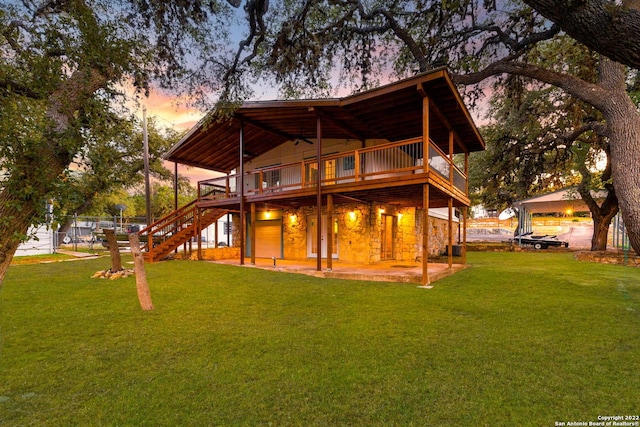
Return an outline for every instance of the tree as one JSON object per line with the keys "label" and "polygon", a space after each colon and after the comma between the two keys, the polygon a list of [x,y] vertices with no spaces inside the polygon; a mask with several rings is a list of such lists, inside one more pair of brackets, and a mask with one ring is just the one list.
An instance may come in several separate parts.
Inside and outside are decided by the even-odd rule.
{"label": "tree", "polygon": [[[164,185],[159,182],[153,182],[151,192],[152,217],[158,219],[174,211],[174,188]],[[194,200],[197,196],[195,188],[191,186],[187,179],[180,179],[178,183],[178,205],[182,206]],[[146,207],[145,204],[145,193],[141,190],[135,193],[132,197],[132,204],[136,207],[135,216],[144,216]]]}
{"label": "tree", "polygon": [[366,88],[377,83],[376,76],[389,71],[399,77],[445,65],[452,71],[455,82],[467,86],[466,95],[473,106],[489,80],[500,82],[507,76],[518,75],[560,88],[575,98],[596,109],[602,115],[605,125],[600,134],[609,139],[613,185],[633,248],[640,254],[640,183],[636,180],[640,173],[640,113],[627,91],[627,82],[637,85],[638,75],[620,64],[604,58],[595,57],[597,74],[584,76],[572,72],[559,57],[543,66],[530,53],[540,43],[554,44],[563,36],[559,27],[519,2],[455,1],[383,2],[370,4],[359,0],[332,2],[302,0],[288,2],[287,12],[280,10],[279,23],[269,41],[272,47],[263,58],[263,67],[270,69],[284,88],[313,86],[323,91],[331,81],[333,71],[340,69],[342,81],[354,81],[357,89]]}
{"label": "tree", "polygon": [[[557,88],[518,76],[512,76],[494,89],[488,114],[495,122],[481,129],[488,147],[486,151],[471,158],[471,188],[475,188],[485,205],[491,208],[502,209],[512,205],[515,201],[567,187],[575,187],[591,212],[594,224],[591,250],[606,250],[609,224],[619,209],[614,189],[609,180],[611,171],[608,140],[599,133],[604,129],[601,114],[592,107],[579,101]],[[558,46],[563,52],[571,54],[563,61],[565,66],[584,76],[594,73],[595,57],[585,47],[566,37],[561,42],[550,45],[541,44],[530,53],[543,62],[548,58],[554,59],[558,57]],[[608,189],[606,198],[599,203],[592,195],[592,190]],[[603,162],[607,165],[601,170],[598,166]]]}
{"label": "tree", "polygon": [[[212,0],[206,3],[183,0],[168,1],[52,0],[35,2],[25,1],[3,3],[0,12],[0,133],[2,137],[0,147],[0,284],[3,279],[17,247],[24,238],[30,225],[45,222],[45,202],[53,199],[62,202],[69,193],[73,163],[79,154],[84,153],[90,141],[109,143],[104,129],[95,124],[106,124],[117,106],[125,103],[121,88],[132,82],[140,94],[145,94],[153,80],[163,87],[218,89],[222,84],[220,76],[229,68],[233,58],[228,49],[229,27],[233,17],[228,3]],[[205,75],[199,71],[205,61],[211,74]]]}
{"label": "tree", "polygon": [[[100,137],[107,137],[106,142],[87,137],[83,152],[76,156],[74,168],[69,178],[71,184],[68,188],[70,194],[62,201],[66,204],[60,207],[61,212],[71,218],[70,212],[81,215],[91,210],[98,196],[109,194],[118,189],[131,190],[140,186],[143,182],[144,167],[142,133],[141,126],[137,126],[134,118],[126,119],[110,116],[106,125],[113,129]],[[160,181],[170,181],[173,177],[172,172],[163,165],[162,156],[179,138],[177,132],[172,129],[160,129],[153,118],[148,120],[148,133],[150,164],[150,175]],[[60,232],[65,232],[72,226],[72,219],[61,226]],[[100,208],[98,214],[104,214],[106,209]],[[98,125],[93,122],[93,127]]]}
{"label": "tree", "polygon": [[640,47],[637,42],[640,38],[640,1],[636,0],[612,1],[608,0],[583,0],[579,1],[571,0],[560,1],[550,0],[523,0],[546,17],[557,24],[570,36],[592,49],[608,57],[613,60],[640,70]]}

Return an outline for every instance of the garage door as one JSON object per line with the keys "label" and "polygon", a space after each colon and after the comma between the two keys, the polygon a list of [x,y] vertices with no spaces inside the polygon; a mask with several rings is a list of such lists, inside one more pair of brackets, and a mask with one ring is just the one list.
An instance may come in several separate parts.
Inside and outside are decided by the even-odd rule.
{"label": "garage door", "polygon": [[282,236],[282,220],[270,220],[268,221],[256,221],[256,257],[262,257],[273,258],[271,257],[281,258]]}

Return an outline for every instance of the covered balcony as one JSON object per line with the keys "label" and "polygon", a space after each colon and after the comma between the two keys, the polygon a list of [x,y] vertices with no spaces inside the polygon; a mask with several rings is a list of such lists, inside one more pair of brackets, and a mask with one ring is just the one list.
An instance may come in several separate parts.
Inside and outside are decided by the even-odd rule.
{"label": "covered balcony", "polygon": [[[239,202],[241,188],[245,189],[242,194],[247,202],[258,201],[264,202],[315,195],[318,183],[325,193],[349,194],[364,192],[377,195],[381,183],[385,184],[384,188],[393,188],[396,193],[399,187],[410,186],[414,183],[423,184],[425,179],[438,188],[446,197],[454,197],[460,206],[468,204],[467,189],[467,156],[458,156],[463,170],[455,163],[456,157],[452,154],[446,154],[431,140],[428,145],[428,162],[424,163],[424,146],[422,138],[413,138],[408,140],[323,156],[320,161],[320,169],[316,159],[309,159],[299,162],[256,169],[245,173],[243,177],[238,174],[231,174],[198,182],[198,201],[201,206],[220,207],[231,207]],[[401,198],[404,203],[410,202],[413,198],[405,195]]]}

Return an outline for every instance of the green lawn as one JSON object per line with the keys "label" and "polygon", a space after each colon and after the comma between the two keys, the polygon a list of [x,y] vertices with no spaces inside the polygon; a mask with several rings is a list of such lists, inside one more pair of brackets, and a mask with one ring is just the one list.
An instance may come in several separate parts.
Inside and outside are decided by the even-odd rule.
{"label": "green lawn", "polygon": [[332,280],[201,262],[177,261],[146,265],[155,311],[143,312],[138,305],[134,278],[110,281],[89,278],[95,271],[110,267],[109,259],[11,266],[0,294],[0,426],[51,425],[201,426],[205,425],[388,426],[553,426],[556,422],[597,421],[597,416],[640,414],[640,269],[577,262],[570,253],[469,253],[471,268],[436,283],[430,291],[412,285]]}

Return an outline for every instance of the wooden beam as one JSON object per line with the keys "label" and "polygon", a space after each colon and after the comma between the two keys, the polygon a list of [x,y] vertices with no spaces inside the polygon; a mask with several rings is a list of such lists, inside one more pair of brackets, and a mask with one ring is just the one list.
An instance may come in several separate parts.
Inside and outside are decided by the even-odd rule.
{"label": "wooden beam", "polygon": [[247,123],[253,126],[266,132],[270,133],[275,136],[282,138],[286,140],[296,140],[297,136],[289,134],[285,132],[282,132],[272,128],[271,127],[257,121],[248,118],[241,114],[236,114],[236,118],[241,119],[241,123]]}
{"label": "wooden beam", "polygon": [[[366,138],[362,135],[356,133],[352,130],[351,126],[349,126],[329,115],[324,111],[320,108],[315,108],[316,113],[324,119],[335,126],[342,130],[350,136],[355,139],[360,140],[363,144]],[[358,120],[355,116],[349,115],[354,120]]]}
{"label": "wooden beam", "polygon": [[453,164],[454,142],[454,136],[452,131],[449,131],[449,151],[448,153],[450,165],[449,170],[449,178],[450,184],[453,188],[454,184],[454,169]]}
{"label": "wooden beam", "polygon": [[240,231],[239,235],[240,237],[240,265],[244,265],[245,249],[245,209],[244,202],[245,200],[244,189],[244,127],[243,122],[240,122],[239,143],[239,159],[240,157],[239,166],[239,189],[238,189],[240,201],[240,219],[239,223]]}
{"label": "wooden beam", "polygon": [[322,271],[322,191],[321,187],[322,179],[322,127],[320,115],[316,115],[316,127],[317,137],[316,158],[317,164],[316,189],[317,219],[317,260],[316,267],[317,271]]}
{"label": "wooden beam", "polygon": [[429,231],[429,226],[428,222],[429,216],[429,185],[424,183],[423,188],[423,217],[422,224],[423,222],[422,239],[422,286],[429,286],[430,282],[428,272],[428,261]]}
{"label": "wooden beam", "polygon": [[[462,138],[458,134],[438,105],[431,103],[430,107],[434,114],[444,125],[449,131],[454,133],[456,142],[457,142],[459,147],[465,152],[468,152],[468,149],[462,143]],[[422,96],[428,98],[429,94],[422,83],[421,83],[418,88],[419,91]]]}
{"label": "wooden beam", "polygon": [[453,199],[449,197],[448,202],[448,259],[448,263],[449,269],[452,269],[453,261]]}
{"label": "wooden beam", "polygon": [[333,212],[333,197],[330,193],[327,196],[327,208],[326,206],[327,214],[327,227],[326,225],[327,233],[327,268],[330,272],[332,269],[332,264],[333,234],[333,218],[332,220]]}
{"label": "wooden beam", "polygon": [[461,214],[463,223],[462,230],[462,264],[466,264],[467,240],[467,226],[468,206],[467,208],[466,206],[461,208]]}
{"label": "wooden beam", "polygon": [[429,170],[429,146],[430,136],[429,125],[430,103],[428,96],[424,96],[422,106],[423,110],[422,114],[423,142],[423,172],[428,174]]}
{"label": "wooden beam", "polygon": [[256,261],[256,217],[257,219],[256,210],[256,204],[252,202],[250,208],[251,213],[250,238],[251,263],[251,265],[255,265]]}
{"label": "wooden beam", "polygon": [[202,254],[202,243],[201,245],[202,240],[201,238],[202,234],[201,213],[201,209],[196,206],[195,210],[196,220],[196,227],[197,249],[197,257],[198,261],[203,259]]}

